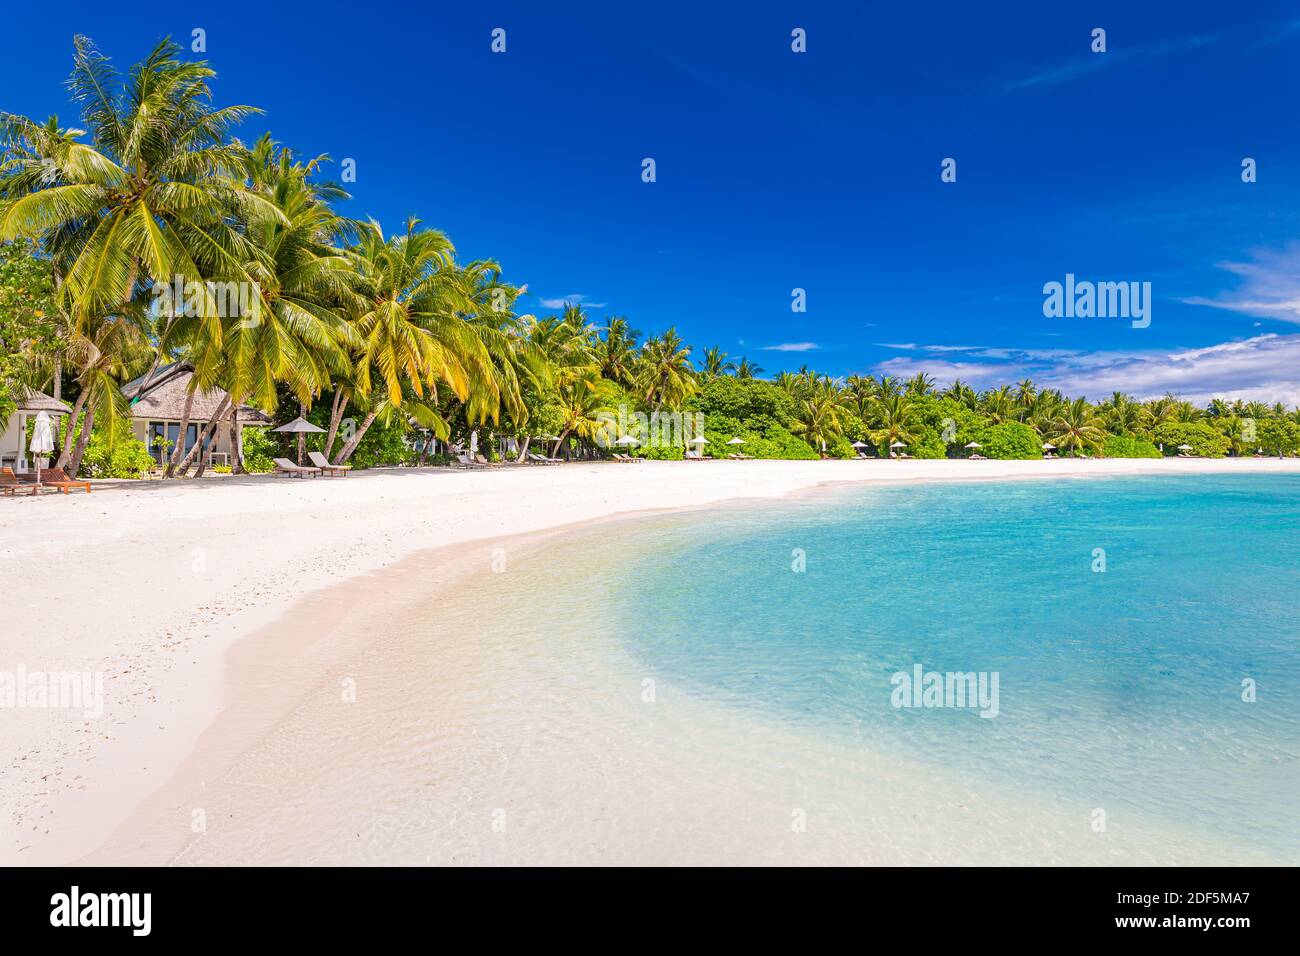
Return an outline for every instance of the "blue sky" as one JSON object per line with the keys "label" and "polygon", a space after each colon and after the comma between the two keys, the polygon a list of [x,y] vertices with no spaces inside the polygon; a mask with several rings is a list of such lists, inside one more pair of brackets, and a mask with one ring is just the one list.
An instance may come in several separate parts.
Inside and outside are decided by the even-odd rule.
{"label": "blue sky", "polygon": [[[74,3],[13,8],[0,44],[0,110],[75,118],[63,91],[74,33],[86,33],[124,68],[166,34],[188,43],[195,27],[204,29],[218,104],[249,103],[267,111],[242,129],[249,140],[265,130],[304,153],[356,159],[349,215],[374,216],[392,231],[411,213],[450,234],[463,258],[492,257],[530,291],[529,312],[578,297],[596,321],[613,312],[647,333],[675,325],[689,342],[747,356],[771,373],[805,364],[836,374],[927,371],[943,382],[957,375],[978,386],[1027,376],[1096,398],[1120,387],[1144,397],[1171,389],[1198,400],[1216,394],[1300,400],[1300,49],[1300,6],[1283,3],[1073,3],[876,5],[785,3],[412,5],[408,11],[355,3],[240,7],[225,15],[180,2],[159,10]],[[1069,273],[1081,279],[1152,283],[1152,324],[1139,330],[1123,319],[1044,318],[1042,286]],[[1258,182],[1241,182],[1243,158],[1257,160]],[[957,182],[941,183],[940,162],[957,160]],[[807,30],[807,53],[791,52],[793,28]],[[491,53],[491,30],[506,29],[506,53]],[[806,289],[807,312],[790,311],[792,289]],[[643,158],[655,158],[657,182],[641,182]],[[1106,29],[1106,53],[1090,52],[1095,27]]]}

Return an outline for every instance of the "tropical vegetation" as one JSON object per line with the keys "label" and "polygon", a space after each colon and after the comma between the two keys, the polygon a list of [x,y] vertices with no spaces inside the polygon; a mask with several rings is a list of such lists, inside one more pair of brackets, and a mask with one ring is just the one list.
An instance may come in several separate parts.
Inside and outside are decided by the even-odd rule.
{"label": "tropical vegetation", "polygon": [[[1046,450],[1069,456],[1150,457],[1183,453],[1207,456],[1300,453],[1300,409],[1219,398],[1200,408],[1173,395],[1143,400],[1118,392],[1096,403],[1027,381],[980,390],[957,380],[940,388],[928,375],[833,377],[808,368],[768,376],[748,358],[688,344],[676,327],[644,335],[624,315],[593,319],[577,302],[542,316],[522,311],[527,292],[491,260],[460,261],[451,237],[411,216],[395,234],[340,214],[346,190],[322,176],[329,157],[302,157],[267,134],[246,145],[234,132],[257,108],[212,105],[213,70],[166,40],[123,75],[85,37],[77,37],[68,89],[80,113],[79,128],[0,112],[0,416],[8,415],[22,389],[42,389],[70,403],[57,463],[74,473],[137,474],[151,465],[150,452],[131,436],[125,383],[175,361],[192,366],[191,390],[223,390],[230,405],[258,407],[282,422],[302,414],[324,429],[311,443],[334,461],[360,465],[445,461],[447,446],[477,443],[489,454],[603,457],[616,434],[640,456],[682,458],[688,440],[704,438],[715,455],[737,448],[756,458],[799,458],[871,456],[1037,458]],[[249,428],[233,470],[266,470],[281,438]],[[163,448],[167,476],[187,474],[194,452]],[[216,289],[241,289],[237,315]],[[651,425],[673,419],[668,441]]]}

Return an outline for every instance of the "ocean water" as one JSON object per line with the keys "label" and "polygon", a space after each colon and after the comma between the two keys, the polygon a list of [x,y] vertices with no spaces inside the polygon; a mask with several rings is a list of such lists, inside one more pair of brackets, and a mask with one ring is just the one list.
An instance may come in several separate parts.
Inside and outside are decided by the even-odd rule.
{"label": "ocean water", "polygon": [[[539,543],[470,548],[466,576],[452,577],[430,554],[340,590],[338,630],[362,649],[231,765],[198,763],[162,802],[176,810],[121,843],[179,863],[591,864],[1300,864],[1300,476],[1181,476],[853,487],[596,525]],[[922,671],[997,674],[997,708],[894,707],[894,675]],[[192,836],[187,809],[197,805],[221,824]],[[340,702],[339,680],[355,688],[355,700]]]}
{"label": "ocean water", "polygon": [[[696,697],[783,722],[808,735],[881,749],[975,781],[1034,794],[1059,805],[1100,808],[1110,820],[1139,818],[1300,861],[1300,478],[1292,476],[1181,476],[862,488],[829,492],[778,505],[678,517],[622,568],[619,638],[648,672]],[[926,671],[998,674],[997,716],[981,718],[979,708],[896,707],[894,674]]]}

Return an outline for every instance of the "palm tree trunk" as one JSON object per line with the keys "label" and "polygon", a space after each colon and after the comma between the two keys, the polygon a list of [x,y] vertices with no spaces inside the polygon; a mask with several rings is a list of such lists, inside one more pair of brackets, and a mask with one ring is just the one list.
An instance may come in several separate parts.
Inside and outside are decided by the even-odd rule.
{"label": "palm tree trunk", "polygon": [[178,472],[180,477],[184,477],[206,443],[209,433],[215,429],[215,425],[223,415],[230,400],[228,393],[223,399],[214,413],[212,420],[201,430],[194,445],[180,464]]}
{"label": "palm tree trunk", "polygon": [[239,403],[232,403],[230,420],[231,424],[231,475],[238,475],[246,473],[244,465],[242,442],[242,424],[238,415]]}
{"label": "palm tree trunk", "polygon": [[572,426],[567,426],[557,440],[551,451],[550,457],[556,457],[561,446],[572,431]]}
{"label": "palm tree trunk", "polygon": [[163,478],[171,478],[175,472],[177,466],[181,459],[184,448],[185,440],[192,411],[192,407],[195,396],[195,390],[189,390],[183,409],[177,441],[169,460]]}
{"label": "palm tree trunk", "polygon": [[377,412],[369,412],[358,430],[345,445],[334,462],[336,464],[345,464],[354,452],[370,426],[377,416]]}
{"label": "palm tree trunk", "polygon": [[332,406],[328,431],[323,453],[325,457],[329,459],[342,419],[346,404],[343,398],[343,389],[336,389]]}
{"label": "palm tree trunk", "polygon": [[94,409],[93,405],[88,407],[85,416],[71,459],[66,470],[69,476],[74,479],[78,476],[80,465],[93,427]]}
{"label": "palm tree trunk", "polygon": [[[299,432],[297,436],[297,464],[302,467],[305,451],[305,433]],[[300,402],[300,418],[305,419],[307,408],[304,402]]]}
{"label": "palm tree trunk", "polygon": [[529,445],[531,440],[531,436],[526,436],[524,440],[516,462],[522,463],[522,462],[526,461],[528,452]]}
{"label": "palm tree trunk", "polygon": [[89,390],[83,387],[76,400],[73,409],[67,420],[61,451],[54,467],[62,468],[68,463],[71,453],[74,435],[76,431],[79,418],[87,399]]}

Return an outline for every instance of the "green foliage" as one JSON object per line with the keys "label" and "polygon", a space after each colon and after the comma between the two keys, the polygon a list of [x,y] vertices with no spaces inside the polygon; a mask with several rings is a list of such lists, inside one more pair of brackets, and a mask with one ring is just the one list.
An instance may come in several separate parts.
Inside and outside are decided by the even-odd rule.
{"label": "green foliage", "polygon": [[1166,422],[1156,427],[1152,436],[1155,443],[1163,444],[1166,457],[1180,454],[1178,446],[1185,444],[1191,446],[1191,450],[1188,454],[1200,457],[1223,457],[1227,455],[1231,444],[1229,439],[1211,425],[1204,422]]}
{"label": "green foliage", "polygon": [[855,457],[857,452],[852,446],[851,439],[842,435],[833,442],[828,444],[827,452],[827,456],[831,458],[842,459],[851,459]]}
{"label": "green foliage", "polygon": [[1158,458],[1162,457],[1160,452],[1156,445],[1146,439],[1123,435],[1108,435],[1104,441],[1102,451],[1103,456],[1109,458]]}
{"label": "green foliage", "polygon": [[1273,455],[1294,455],[1300,452],[1300,425],[1293,421],[1282,419],[1266,419],[1257,422],[1256,430],[1257,436],[1255,447]]}
{"label": "green foliage", "polygon": [[245,469],[251,473],[264,473],[272,471],[274,467],[273,458],[280,456],[283,452],[278,436],[271,434],[269,428],[245,426],[241,428]]}
{"label": "green foliage", "polygon": [[[395,415],[389,423],[377,419],[362,438],[349,463],[358,469],[403,464],[412,460],[414,455],[405,442],[407,431],[405,423]],[[314,436],[317,445],[323,447],[323,435]]]}
{"label": "green foliage", "polygon": [[636,456],[651,460],[676,461],[684,460],[684,450],[683,446],[664,443],[657,445],[646,445],[636,449]]}
{"label": "green foliage", "polygon": [[976,440],[982,446],[978,452],[986,458],[1006,460],[1028,460],[1042,457],[1041,438],[1033,429],[1023,423],[1007,421],[984,428]]}
{"label": "green foliage", "polygon": [[93,478],[140,478],[156,464],[144,442],[136,439],[130,430],[130,425],[124,421],[115,429],[96,425],[92,428],[82,463],[82,473]]}
{"label": "green foliage", "polygon": [[795,403],[792,397],[774,384],[762,380],[721,377],[708,383],[686,403],[686,410],[704,412],[708,428],[714,417],[744,424],[750,431],[761,433],[774,426],[789,428],[795,421]]}
{"label": "green foliage", "polygon": [[16,380],[27,376],[35,362],[49,358],[58,346],[52,272],[49,261],[36,257],[34,244],[24,241],[0,243],[0,422],[16,408]]}

